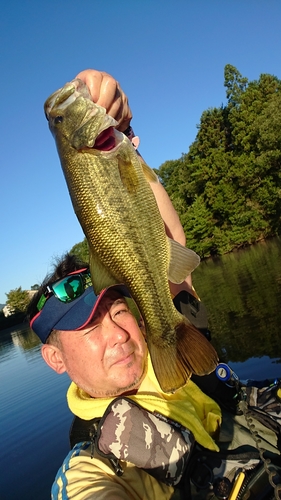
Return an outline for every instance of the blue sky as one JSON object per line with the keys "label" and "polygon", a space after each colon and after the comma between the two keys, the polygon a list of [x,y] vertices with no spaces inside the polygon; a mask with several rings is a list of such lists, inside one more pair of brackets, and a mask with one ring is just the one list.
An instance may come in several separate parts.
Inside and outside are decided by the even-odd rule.
{"label": "blue sky", "polygon": [[43,104],[47,97],[83,69],[92,68],[107,71],[117,78],[128,95],[134,116],[132,124],[135,132],[141,138],[140,151],[151,167],[157,168],[166,160],[179,158],[183,152],[187,152],[196,135],[196,127],[204,110],[226,102],[223,81],[224,66],[229,63],[233,65],[250,80],[258,79],[261,73],[269,73],[281,78],[281,2],[276,0],[141,0],[128,2],[124,0],[81,0],[77,2],[69,0],[26,0],[22,2],[10,0],[1,4],[0,32],[1,36],[1,164],[1,245],[0,254],[2,266],[0,285],[0,303],[6,303],[6,293],[15,288],[29,289],[33,285],[42,281],[46,273],[51,270],[54,258],[61,255],[84,238],[72,207],[53,139],[49,131],[43,112]]}

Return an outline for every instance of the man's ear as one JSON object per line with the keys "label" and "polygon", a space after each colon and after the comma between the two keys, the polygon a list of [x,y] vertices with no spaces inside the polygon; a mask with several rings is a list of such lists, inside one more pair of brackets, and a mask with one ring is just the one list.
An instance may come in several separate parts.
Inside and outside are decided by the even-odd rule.
{"label": "man's ear", "polygon": [[41,348],[41,353],[44,360],[51,368],[59,374],[65,373],[66,369],[62,356],[61,350],[57,347],[53,345],[49,344],[43,344]]}

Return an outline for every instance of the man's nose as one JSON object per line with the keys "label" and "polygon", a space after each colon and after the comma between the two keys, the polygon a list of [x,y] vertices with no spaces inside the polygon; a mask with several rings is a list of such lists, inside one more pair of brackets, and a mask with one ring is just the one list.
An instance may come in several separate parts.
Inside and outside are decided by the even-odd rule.
{"label": "man's nose", "polygon": [[109,343],[111,347],[119,343],[124,343],[128,340],[130,336],[127,330],[116,323],[111,317],[107,317],[105,322],[104,320],[104,323],[105,333],[108,339]]}

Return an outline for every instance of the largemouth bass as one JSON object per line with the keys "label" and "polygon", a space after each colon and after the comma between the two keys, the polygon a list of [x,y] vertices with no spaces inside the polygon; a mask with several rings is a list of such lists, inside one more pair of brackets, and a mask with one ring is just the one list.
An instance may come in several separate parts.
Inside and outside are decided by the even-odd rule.
{"label": "largemouth bass", "polygon": [[55,138],[58,152],[74,209],[88,242],[90,251],[90,270],[95,293],[112,284],[125,283],[139,308],[145,323],[148,346],[156,376],[162,389],[166,392],[174,391],[185,384],[192,373],[205,374],[213,371],[217,363],[217,353],[206,339],[174,306],[169,289],[168,279],[179,284],[199,263],[200,259],[194,252],[167,238],[164,225],[148,180],[158,182],[157,176],[147,165],[143,164],[127,137],[115,129],[116,121],[106,114],[105,109],[93,103],[85,84],[79,80],[74,80],[51,95],[45,103],[45,112],[51,132]]}

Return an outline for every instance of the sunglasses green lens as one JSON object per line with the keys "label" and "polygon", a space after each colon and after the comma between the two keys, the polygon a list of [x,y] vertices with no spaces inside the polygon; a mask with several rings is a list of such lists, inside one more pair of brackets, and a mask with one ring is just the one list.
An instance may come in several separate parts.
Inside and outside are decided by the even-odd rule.
{"label": "sunglasses green lens", "polygon": [[76,274],[71,274],[64,278],[54,283],[49,285],[38,301],[37,306],[38,312],[43,308],[45,303],[53,293],[57,299],[65,303],[70,302],[83,294],[86,288],[92,285],[90,273],[88,269],[86,271],[85,269],[80,272],[74,273]]}
{"label": "sunglasses green lens", "polygon": [[91,285],[91,281],[89,272],[83,274],[76,274],[70,275],[57,282],[50,286],[50,287],[54,294],[60,301],[65,302],[70,302],[83,294],[86,288]]}

